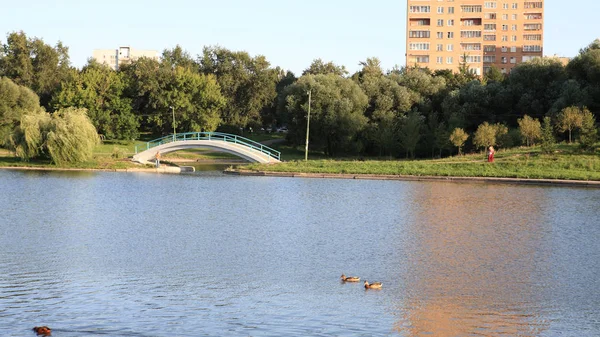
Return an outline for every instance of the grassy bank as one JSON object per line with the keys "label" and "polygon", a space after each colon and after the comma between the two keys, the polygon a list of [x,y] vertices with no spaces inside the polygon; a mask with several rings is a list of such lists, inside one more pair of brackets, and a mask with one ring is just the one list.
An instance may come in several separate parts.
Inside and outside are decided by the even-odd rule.
{"label": "grassy bank", "polygon": [[299,160],[267,165],[263,164],[253,164],[242,167],[246,169],[260,171],[313,173],[346,174],[370,174],[393,175],[480,177],[493,177],[549,179],[590,180],[600,180],[600,157],[598,153],[592,154],[580,153],[575,145],[560,145],[555,153],[550,155],[540,153],[539,148],[518,148],[497,152],[495,163],[487,163],[482,154],[474,154],[431,160],[325,160],[321,159],[305,161]]}

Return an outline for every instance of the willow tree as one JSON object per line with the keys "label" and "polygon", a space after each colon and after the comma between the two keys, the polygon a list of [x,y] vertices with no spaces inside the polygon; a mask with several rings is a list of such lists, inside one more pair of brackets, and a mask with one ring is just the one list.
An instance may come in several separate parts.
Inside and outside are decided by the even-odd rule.
{"label": "willow tree", "polygon": [[22,118],[20,124],[14,131],[12,137],[15,152],[22,160],[28,160],[34,158],[48,158],[58,165],[81,162],[91,159],[94,147],[98,143],[99,138],[95,128],[88,117],[85,109],[69,108],[57,111],[51,115],[42,111],[25,114]]}
{"label": "willow tree", "polygon": [[23,114],[35,112],[40,110],[39,100],[37,95],[31,90],[23,86],[18,85],[8,78],[0,77],[0,146],[10,147],[10,136],[14,129],[18,126]]}

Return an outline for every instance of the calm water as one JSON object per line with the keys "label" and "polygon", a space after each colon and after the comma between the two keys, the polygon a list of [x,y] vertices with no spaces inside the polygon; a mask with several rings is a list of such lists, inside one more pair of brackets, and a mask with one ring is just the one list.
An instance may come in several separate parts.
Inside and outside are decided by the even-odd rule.
{"label": "calm water", "polygon": [[[28,172],[0,170],[0,336],[32,336],[31,327],[44,324],[54,328],[53,336],[361,336],[384,335],[413,336],[600,336],[600,190],[468,184],[223,176],[217,172],[188,175],[110,173]],[[365,291],[361,284],[341,284],[338,277],[343,273],[385,283],[382,291]]]}

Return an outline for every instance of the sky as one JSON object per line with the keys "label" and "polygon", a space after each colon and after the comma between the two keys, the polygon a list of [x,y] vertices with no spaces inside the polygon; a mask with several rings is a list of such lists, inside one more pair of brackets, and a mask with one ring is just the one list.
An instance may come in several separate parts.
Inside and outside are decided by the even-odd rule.
{"label": "sky", "polygon": [[[219,46],[235,51],[247,51],[251,56],[264,55],[270,63],[299,75],[317,58],[345,66],[351,74],[360,69],[359,63],[370,57],[378,57],[385,71],[406,63],[406,0],[219,0],[165,0],[161,1],[151,0],[30,0],[24,1],[0,0],[0,43],[5,43],[7,34],[22,30],[29,37],[39,37],[52,46],[59,41],[68,46],[72,66],[82,67],[95,49],[115,49],[121,46],[162,51],[179,45],[195,58],[205,46]],[[600,0],[545,0],[544,54],[573,57],[584,47],[600,36]]]}

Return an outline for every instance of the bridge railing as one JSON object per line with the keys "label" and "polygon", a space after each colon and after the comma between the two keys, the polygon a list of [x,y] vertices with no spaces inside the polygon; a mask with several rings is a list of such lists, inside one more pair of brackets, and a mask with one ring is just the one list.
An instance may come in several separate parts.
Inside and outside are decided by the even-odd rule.
{"label": "bridge railing", "polygon": [[147,142],[144,146],[135,145],[135,153],[137,154],[139,150],[144,151],[157,146],[178,141],[203,140],[208,140],[223,141],[228,143],[239,144],[243,145],[252,149],[258,151],[278,160],[281,160],[281,154],[280,152],[260,143],[244,137],[232,134],[217,132],[189,132],[185,133],[179,133],[175,135],[169,135]]}

